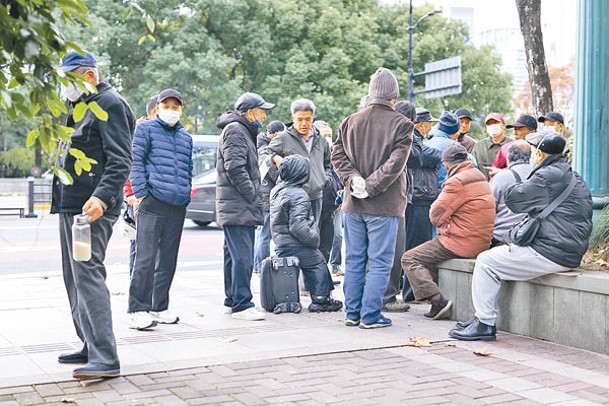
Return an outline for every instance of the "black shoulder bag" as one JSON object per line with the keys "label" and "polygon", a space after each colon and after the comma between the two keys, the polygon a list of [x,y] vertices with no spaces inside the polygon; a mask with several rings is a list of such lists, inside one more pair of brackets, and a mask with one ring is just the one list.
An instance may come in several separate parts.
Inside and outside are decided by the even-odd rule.
{"label": "black shoulder bag", "polygon": [[559,196],[542,211],[539,215],[535,216],[527,215],[508,232],[508,241],[516,245],[525,247],[530,245],[536,237],[540,226],[540,222],[545,218],[569,196],[575,187],[576,181],[576,177],[572,175],[571,181]]}

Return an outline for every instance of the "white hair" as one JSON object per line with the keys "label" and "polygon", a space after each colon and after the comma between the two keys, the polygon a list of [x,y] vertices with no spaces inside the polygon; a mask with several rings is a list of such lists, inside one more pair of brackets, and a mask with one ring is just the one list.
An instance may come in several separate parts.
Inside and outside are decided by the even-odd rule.
{"label": "white hair", "polygon": [[291,105],[291,113],[294,114],[295,112],[302,111],[311,111],[314,115],[315,113],[316,108],[314,104],[311,100],[303,98],[294,101]]}

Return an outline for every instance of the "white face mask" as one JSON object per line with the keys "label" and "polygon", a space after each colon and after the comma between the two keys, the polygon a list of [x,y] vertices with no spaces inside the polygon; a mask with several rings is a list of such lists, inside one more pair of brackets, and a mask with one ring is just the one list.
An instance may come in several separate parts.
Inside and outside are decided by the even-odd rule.
{"label": "white face mask", "polygon": [[68,86],[67,87],[62,84],[61,87],[61,94],[65,97],[72,102],[75,102],[81,98],[84,93],[84,91],[79,88],[73,83],[70,82]]}
{"label": "white face mask", "polygon": [[487,134],[491,137],[495,137],[503,132],[503,130],[500,124],[491,124],[493,125],[488,125],[486,126],[486,130]]}
{"label": "white face mask", "polygon": [[181,112],[172,110],[168,110],[159,108],[157,112],[157,116],[163,121],[172,127],[179,121],[181,116]]}
{"label": "white face mask", "polygon": [[547,130],[555,132],[558,132],[555,126],[551,125],[544,125],[543,128],[543,130]]}

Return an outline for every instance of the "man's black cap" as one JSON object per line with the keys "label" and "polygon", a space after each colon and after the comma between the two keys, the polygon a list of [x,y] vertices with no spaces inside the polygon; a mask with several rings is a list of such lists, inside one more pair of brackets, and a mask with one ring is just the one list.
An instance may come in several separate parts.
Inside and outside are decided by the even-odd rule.
{"label": "man's black cap", "polygon": [[531,130],[536,131],[537,129],[537,121],[534,117],[529,115],[524,114],[519,117],[515,123],[509,124],[505,127],[508,128],[513,128],[526,127],[530,129]]}
{"label": "man's black cap", "polygon": [[173,98],[179,101],[182,106],[184,105],[182,97],[180,92],[174,89],[168,89],[162,90],[159,94],[157,100],[157,104],[162,102],[170,98]]}
{"label": "man's black cap", "polygon": [[459,143],[455,143],[448,146],[444,151],[442,155],[442,162],[457,162],[464,161],[468,159],[468,153],[465,147]]}
{"label": "man's black cap", "polygon": [[464,118],[468,118],[471,120],[473,120],[471,112],[468,109],[464,108],[459,108],[454,111],[454,115],[455,113],[459,119]]}
{"label": "man's black cap", "polygon": [[440,121],[436,118],[434,118],[428,110],[424,108],[416,108],[416,114],[415,123],[430,122],[437,122]]}
{"label": "man's black cap", "polygon": [[545,153],[550,154],[556,154],[563,153],[566,143],[566,139],[560,134],[554,131],[541,131],[539,132],[531,133],[526,136],[526,141],[533,146]]}
{"label": "man's black cap", "polygon": [[540,122],[551,121],[559,122],[564,125],[564,120],[562,114],[561,114],[557,112],[549,112],[543,116],[539,117],[538,121]]}
{"label": "man's black cap", "polygon": [[264,110],[268,110],[272,109],[275,105],[271,103],[266,102],[261,96],[255,93],[250,92],[246,92],[239,97],[236,102],[234,106],[234,110],[241,112],[246,112],[251,109],[260,108]]}
{"label": "man's black cap", "polygon": [[279,121],[280,120],[276,120],[271,122],[267,125],[267,133],[272,134],[282,131],[284,131],[286,128],[283,122]]}

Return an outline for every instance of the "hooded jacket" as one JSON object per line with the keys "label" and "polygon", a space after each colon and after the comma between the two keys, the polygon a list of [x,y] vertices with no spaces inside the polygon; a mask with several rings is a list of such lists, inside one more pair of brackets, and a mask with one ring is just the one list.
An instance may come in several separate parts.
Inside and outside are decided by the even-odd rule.
{"label": "hooded jacket", "polygon": [[78,122],[74,122],[72,114],[68,116],[66,127],[75,128],[71,135],[71,147],[81,150],[88,157],[94,159],[98,162],[93,164],[90,171],[83,171],[77,176],[74,166],[77,159],[70,154],[66,153],[63,167],[73,178],[73,185],[64,185],[55,177],[53,181],[51,213],[80,213],[84,204],[91,196],[95,196],[104,202],[107,208],[107,212],[118,215],[120,211],[123,198],[123,193],[122,189],[129,174],[131,163],[131,143],[135,126],[135,117],[129,106],[122,96],[115,92],[107,82],[100,82],[97,86],[97,93],[90,94],[83,97],[84,103],[97,102],[101,108],[108,113],[108,121],[99,120],[89,109],[85,114],[84,118]]}
{"label": "hooded jacket", "polygon": [[592,199],[591,194],[586,184],[579,174],[572,170],[565,157],[560,154],[555,154],[549,156],[532,171],[528,179],[507,189],[505,196],[505,203],[509,209],[515,213],[527,213],[534,216],[538,214],[562,193],[571,180],[572,176],[576,177],[577,182],[571,194],[555,209],[544,219],[540,221],[540,227],[536,237],[531,246],[539,254],[559,265],[572,268],[579,266],[582,258],[588,247],[588,240],[592,231]]}
{"label": "hooded jacket", "polygon": [[438,195],[438,171],[441,164],[441,152],[424,143],[422,135],[415,129],[414,131],[415,135],[414,140],[422,145],[422,151],[421,166],[413,170],[413,182],[414,188],[412,201],[415,202],[427,201],[429,205]]}
{"label": "hooded jacket", "polygon": [[260,172],[258,166],[258,156],[256,146],[256,138],[259,130],[254,124],[250,123],[241,115],[233,112],[223,114],[218,118],[217,125],[222,131],[219,140],[218,148],[216,192],[216,218],[218,224],[223,225],[253,226],[263,224],[262,209],[262,203],[260,195]]}
{"label": "hooded jacket", "polygon": [[[264,212],[270,212],[270,193],[273,187],[276,185],[279,174],[278,169],[276,165],[272,164],[273,165],[269,165],[267,174],[262,181],[260,190],[263,207]],[[267,135],[263,133],[258,136],[257,141],[257,148],[259,153],[267,146],[268,146],[271,140]]]}
{"label": "hooded jacket", "polygon": [[272,239],[277,247],[304,246],[315,249],[319,247],[320,238],[317,225],[314,219],[308,194],[304,191],[303,186],[310,178],[310,169],[308,160],[300,155],[290,155],[283,160],[279,168],[280,182],[271,190],[271,210],[270,214]]}
{"label": "hooded jacket", "polygon": [[153,120],[147,120],[140,123],[136,128],[133,143],[133,164],[130,176],[132,189],[137,198],[150,195],[164,203],[173,206],[185,206],[190,202],[192,171],[193,166],[192,157],[193,142],[191,137],[184,129],[180,121],[172,128],[158,117]]}
{"label": "hooded jacket", "polygon": [[471,161],[466,161],[450,168],[440,194],[437,199],[430,207],[430,219],[432,224],[439,228],[438,241],[447,249],[460,257],[469,258],[474,258],[481,252],[488,249],[490,245],[495,217],[495,201],[490,187],[483,174],[477,169]]}
{"label": "hooded jacket", "polygon": [[294,127],[287,128],[287,130],[277,134],[271,141],[267,147],[261,150],[260,157],[261,162],[265,161],[267,165],[274,166],[273,157],[277,155],[284,157],[296,154],[309,158],[310,168],[310,179],[302,186],[309,196],[310,200],[321,199],[325,184],[331,180],[330,169],[330,149],[327,140],[314,128],[313,143],[310,153],[301,136]]}

